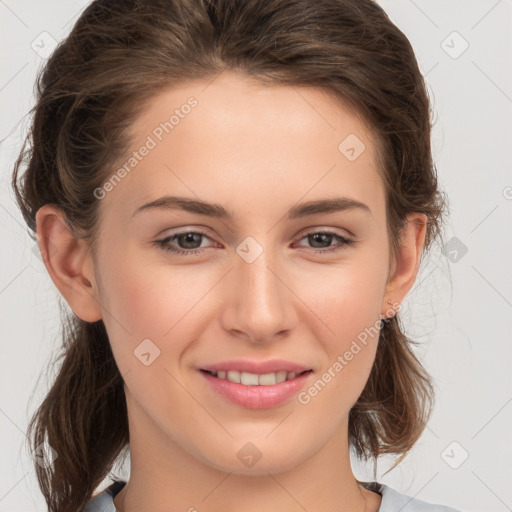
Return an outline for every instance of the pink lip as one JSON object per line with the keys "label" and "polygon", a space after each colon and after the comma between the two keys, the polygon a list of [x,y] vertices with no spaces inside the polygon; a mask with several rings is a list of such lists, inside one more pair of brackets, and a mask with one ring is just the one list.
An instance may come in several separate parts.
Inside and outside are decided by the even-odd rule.
{"label": "pink lip", "polygon": [[264,361],[253,361],[245,359],[233,360],[211,365],[205,366],[200,369],[211,371],[238,371],[259,374],[259,375],[281,371],[300,373],[312,368],[288,361],[276,359]]}
{"label": "pink lip", "polygon": [[218,378],[203,371],[199,371],[216,392],[238,405],[246,408],[255,409],[264,409],[273,407],[278,405],[297,393],[301,389],[312,372],[305,373],[287,381],[278,384],[265,386],[263,385],[245,385],[231,382],[225,379]]}

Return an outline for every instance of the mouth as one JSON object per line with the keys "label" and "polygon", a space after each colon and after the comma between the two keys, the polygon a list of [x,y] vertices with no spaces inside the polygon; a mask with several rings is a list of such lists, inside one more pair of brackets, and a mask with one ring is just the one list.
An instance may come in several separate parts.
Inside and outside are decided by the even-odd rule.
{"label": "mouth", "polygon": [[201,369],[198,373],[202,375],[207,386],[217,397],[237,406],[248,409],[270,409],[289,402],[306,384],[313,373],[312,369],[305,370],[297,372],[280,370],[263,374],[234,370],[211,370]]}
{"label": "mouth", "polygon": [[226,380],[233,383],[248,386],[271,386],[285,382],[290,381],[313,371],[311,369],[300,372],[288,372],[284,370],[280,371],[267,373],[263,374],[259,374],[242,371],[231,370],[227,371],[213,371],[202,369],[200,371],[222,380]]}

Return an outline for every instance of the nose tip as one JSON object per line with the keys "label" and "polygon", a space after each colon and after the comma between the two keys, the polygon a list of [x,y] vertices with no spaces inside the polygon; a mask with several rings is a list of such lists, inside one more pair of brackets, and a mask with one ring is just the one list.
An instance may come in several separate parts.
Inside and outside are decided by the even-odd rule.
{"label": "nose tip", "polygon": [[274,269],[275,263],[271,262],[268,254],[263,251],[263,247],[252,237],[247,237],[237,248],[237,253],[241,252],[240,259],[233,270],[232,279],[234,283],[233,300],[224,313],[225,328],[244,333],[251,341],[260,343],[272,340],[275,336],[283,334],[295,326],[295,316],[292,303],[289,296],[290,292],[279,272]]}

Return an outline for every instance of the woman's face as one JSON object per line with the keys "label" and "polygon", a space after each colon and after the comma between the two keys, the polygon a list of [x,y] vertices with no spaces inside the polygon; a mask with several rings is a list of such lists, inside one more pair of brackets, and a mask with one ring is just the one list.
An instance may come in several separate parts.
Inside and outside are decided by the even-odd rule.
{"label": "woman's face", "polygon": [[[99,191],[102,213],[95,278],[100,288],[98,299],[117,364],[125,381],[131,436],[146,437],[146,447],[165,462],[167,444],[209,466],[230,472],[255,474],[294,467],[337,439],[347,440],[348,413],[365,386],[376,354],[380,314],[390,309],[386,287],[390,265],[383,184],[375,165],[375,147],[371,136],[358,119],[326,92],[315,88],[258,85],[239,75],[226,73],[211,81],[192,81],[154,97],[133,128],[134,138],[125,169]],[[245,370],[241,384],[202,371],[222,368],[235,372],[224,376],[237,380],[237,371]],[[304,205],[330,200],[340,201],[336,210]],[[299,378],[290,374],[293,365],[310,371]],[[165,199],[170,196],[182,198],[181,203]],[[277,383],[284,375],[291,380]]]}

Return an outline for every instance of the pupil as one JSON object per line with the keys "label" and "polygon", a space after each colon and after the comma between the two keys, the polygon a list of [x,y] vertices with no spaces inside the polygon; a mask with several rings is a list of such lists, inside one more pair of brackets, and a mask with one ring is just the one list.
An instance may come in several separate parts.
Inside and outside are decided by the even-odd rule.
{"label": "pupil", "polygon": [[185,233],[187,234],[181,236],[180,238],[185,238],[185,243],[186,247],[184,248],[196,248],[199,246],[195,247],[190,247],[186,245],[190,242],[194,245],[194,238],[197,244],[198,241],[200,246],[200,238],[203,236],[197,233]]}
{"label": "pupil", "polygon": [[[321,247],[328,246],[329,246],[329,242],[333,235],[327,234],[319,233],[317,234],[310,235],[310,240],[312,237],[313,241],[313,247],[315,242],[317,242],[319,237],[325,238],[324,239],[325,245],[321,245]],[[327,241],[326,242],[325,237],[327,237]]]}

